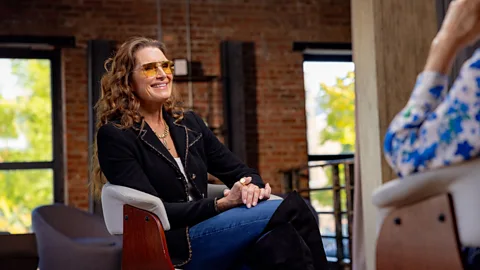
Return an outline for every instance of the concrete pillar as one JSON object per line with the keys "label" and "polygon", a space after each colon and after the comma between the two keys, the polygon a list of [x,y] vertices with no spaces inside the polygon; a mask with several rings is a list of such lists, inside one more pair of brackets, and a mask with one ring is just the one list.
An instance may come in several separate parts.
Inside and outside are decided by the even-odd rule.
{"label": "concrete pillar", "polygon": [[382,148],[384,135],[391,120],[405,105],[413,88],[417,74],[422,71],[429,50],[430,44],[438,29],[435,1],[403,0],[352,0],[351,4],[352,12],[352,28],[353,56],[356,67],[357,119],[360,153],[363,206],[363,214],[365,238],[365,250],[368,270],[375,269],[376,217],[376,211],[371,202],[371,194],[378,186],[396,177],[384,159]]}

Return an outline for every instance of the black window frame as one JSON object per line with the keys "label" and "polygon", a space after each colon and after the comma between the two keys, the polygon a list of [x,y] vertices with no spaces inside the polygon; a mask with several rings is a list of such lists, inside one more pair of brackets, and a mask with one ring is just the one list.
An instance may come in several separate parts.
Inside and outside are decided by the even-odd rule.
{"label": "black window frame", "polygon": [[45,59],[50,60],[51,66],[51,90],[52,112],[52,161],[24,162],[0,162],[0,171],[7,170],[51,169],[53,170],[53,203],[65,203],[64,181],[65,171],[65,160],[63,130],[64,117],[63,98],[61,49],[44,46],[37,49],[31,46],[17,46],[16,48],[6,47],[0,47],[0,58],[17,59]]}
{"label": "black window frame", "polygon": [[[353,62],[352,47],[352,43],[326,43],[304,42],[293,42],[293,51],[303,52],[303,62]],[[354,153],[344,153],[346,154],[330,155],[308,155],[308,162],[315,161],[329,161],[347,159],[354,159]],[[308,140],[307,143],[308,146]]]}
{"label": "black window frame", "polygon": [[[325,211],[317,212],[317,214],[330,215],[334,216],[336,230],[335,235],[322,235],[322,239],[335,239],[337,248],[337,256],[334,258],[329,257],[329,261],[342,268],[346,265],[351,265],[352,251],[352,237],[353,203],[353,185],[354,179],[353,167],[354,153],[345,153],[347,154],[328,155],[312,155],[308,154],[308,168],[330,166],[337,172],[332,174],[334,174],[333,185],[329,187],[307,189],[302,191],[308,191],[309,197],[311,193],[316,191],[333,192],[333,211]],[[323,43],[301,42],[294,42],[293,47],[293,51],[303,52],[303,62],[353,62],[352,47],[352,43]],[[347,166],[346,173],[345,185],[340,185],[338,171],[338,165]],[[348,236],[344,236],[341,224],[342,219],[345,214],[347,216],[348,224]],[[349,242],[350,258],[345,258],[343,250],[344,248],[343,242],[346,238]],[[341,189],[345,191],[347,195],[347,202],[340,202],[340,193]],[[342,204],[346,204],[347,211],[342,211]],[[311,165],[313,162],[321,164]]]}

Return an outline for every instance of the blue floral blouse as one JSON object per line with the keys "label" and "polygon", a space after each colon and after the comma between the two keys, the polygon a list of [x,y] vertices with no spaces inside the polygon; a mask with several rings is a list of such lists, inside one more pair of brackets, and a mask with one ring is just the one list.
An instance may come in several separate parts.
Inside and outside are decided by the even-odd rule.
{"label": "blue floral blouse", "polygon": [[402,177],[418,172],[462,162],[478,156],[480,152],[480,48],[474,54],[463,66],[450,91],[448,91],[448,76],[433,72],[423,72],[418,76],[416,85],[407,104],[399,114],[392,121],[387,131],[384,141],[384,152],[389,165]]}

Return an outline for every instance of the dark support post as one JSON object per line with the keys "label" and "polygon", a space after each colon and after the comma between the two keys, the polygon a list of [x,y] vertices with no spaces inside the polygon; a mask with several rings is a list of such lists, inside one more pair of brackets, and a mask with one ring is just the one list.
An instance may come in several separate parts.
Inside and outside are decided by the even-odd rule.
{"label": "dark support post", "polygon": [[341,199],[340,192],[341,188],[340,181],[339,164],[335,164],[331,166],[332,171],[333,197],[335,225],[335,236],[337,248],[337,257],[340,263],[344,260],[343,243],[342,220],[342,214]]}
{"label": "dark support post", "polygon": [[350,256],[352,256],[352,241],[353,221],[354,193],[354,174],[355,176],[354,167],[354,163],[345,163],[344,165],[345,181],[346,203],[347,216],[348,224],[348,240],[349,238],[348,247]]}
{"label": "dark support post", "polygon": [[252,167],[258,167],[258,133],[257,129],[256,90],[256,69],[254,44],[237,41],[223,41],[221,44],[221,62],[223,91],[225,143],[231,151]]}
{"label": "dark support post", "polygon": [[[93,146],[96,129],[96,118],[94,108],[95,105],[99,99],[101,94],[100,85],[100,81],[105,71],[104,66],[104,61],[111,57],[115,49],[115,44],[113,41],[105,40],[89,40],[88,43],[87,53],[88,61],[88,131],[88,142],[89,148],[88,161],[90,166],[91,159],[93,152]],[[102,212],[101,203],[97,201],[90,195],[89,200],[89,207],[91,212],[99,214]]]}
{"label": "dark support post", "polygon": [[63,123],[63,117],[65,109],[63,102],[62,64],[61,57],[61,49],[57,48],[53,51],[51,58],[51,63],[52,101],[53,106],[52,115],[52,122],[54,143],[53,145],[54,159],[53,163],[54,175],[54,199],[55,203],[65,203],[65,187],[64,183],[65,177],[65,158],[64,137],[65,129]]}

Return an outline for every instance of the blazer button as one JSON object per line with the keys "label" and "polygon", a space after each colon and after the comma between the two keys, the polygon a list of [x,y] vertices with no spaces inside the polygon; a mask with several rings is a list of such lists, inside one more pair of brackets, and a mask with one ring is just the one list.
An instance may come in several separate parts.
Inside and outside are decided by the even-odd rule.
{"label": "blazer button", "polygon": [[193,181],[196,177],[196,174],[192,174],[192,176],[191,177]]}

